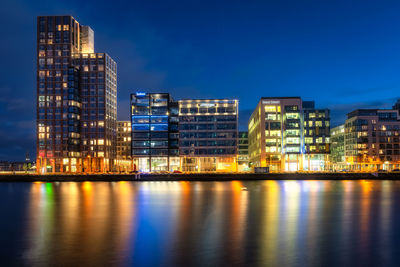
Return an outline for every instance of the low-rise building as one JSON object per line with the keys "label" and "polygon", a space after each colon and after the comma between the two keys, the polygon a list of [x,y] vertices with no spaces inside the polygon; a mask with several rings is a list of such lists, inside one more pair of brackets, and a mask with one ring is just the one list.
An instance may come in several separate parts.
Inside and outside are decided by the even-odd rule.
{"label": "low-rise building", "polygon": [[237,157],[238,165],[238,171],[248,171],[249,169],[249,165],[248,146],[248,132],[246,131],[241,131],[239,132],[238,141],[238,159]]}
{"label": "low-rise building", "polygon": [[330,113],[329,109],[315,109],[315,101],[302,101],[303,111],[303,117],[304,155],[303,170],[308,171],[318,171],[329,170],[330,139]]}
{"label": "low-rise building", "polygon": [[230,172],[237,171],[237,148],[238,126],[238,101],[225,99],[188,99],[179,101],[179,152],[181,159],[181,167],[183,171],[225,171]]}
{"label": "low-rise building", "polygon": [[326,163],[329,153],[329,145],[330,123],[329,110],[325,109],[315,109],[314,102],[308,101],[302,101],[300,97],[262,97],[256,108],[251,115],[248,126],[249,148],[249,159],[251,167],[269,167],[269,171],[287,171],[310,170],[319,171],[327,169]]}
{"label": "low-rise building", "polygon": [[373,171],[381,169],[388,170],[399,168],[400,160],[399,135],[400,131],[400,124],[399,111],[395,109],[358,109],[347,114],[347,119],[345,123],[345,130],[344,151],[346,164],[350,170],[357,171]]}
{"label": "low-rise building", "polygon": [[118,121],[117,124],[117,146],[116,150],[117,154],[117,170],[120,171],[130,171],[134,169],[133,164],[131,158],[131,122],[129,121]]}
{"label": "low-rise building", "polygon": [[331,153],[330,156],[330,162],[331,168],[329,168],[333,171],[339,171],[345,169],[347,167],[345,159],[344,151],[345,129],[344,124],[338,126],[331,129],[330,135],[330,139],[331,143],[330,148]]}

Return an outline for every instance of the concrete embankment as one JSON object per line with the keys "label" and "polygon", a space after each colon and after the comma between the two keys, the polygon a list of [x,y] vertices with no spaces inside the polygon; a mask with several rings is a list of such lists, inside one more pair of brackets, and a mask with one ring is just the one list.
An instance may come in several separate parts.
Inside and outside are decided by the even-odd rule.
{"label": "concrete embankment", "polygon": [[197,174],[142,174],[138,175],[132,174],[95,174],[73,175],[56,175],[50,174],[46,175],[26,174],[4,174],[0,175],[0,182],[28,182],[41,181],[45,182],[62,181],[140,181],[220,181],[243,180],[365,180],[395,180],[400,179],[400,173],[322,173],[270,173],[266,174],[248,173],[201,173]]}

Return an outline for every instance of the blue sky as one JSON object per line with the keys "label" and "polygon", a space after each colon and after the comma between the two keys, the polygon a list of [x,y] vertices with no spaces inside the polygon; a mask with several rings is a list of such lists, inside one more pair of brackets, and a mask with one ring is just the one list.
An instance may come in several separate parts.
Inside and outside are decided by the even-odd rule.
{"label": "blue sky", "polygon": [[27,150],[34,154],[35,142],[35,61],[36,15],[73,15],[81,24],[90,25],[95,32],[95,48],[97,52],[106,52],[118,62],[118,119],[129,119],[129,94],[137,90],[145,90],[153,92],[171,92],[174,98],[238,98],[240,102],[240,128],[245,129],[249,115],[261,96],[300,96],[305,100],[315,100],[317,107],[331,108],[333,126],[345,120],[345,114],[356,108],[371,108],[390,107],[399,96],[400,80],[400,1],[188,1],[35,1],[3,0],[0,11],[1,35],[0,49],[3,62],[0,66],[0,160],[22,160]]}

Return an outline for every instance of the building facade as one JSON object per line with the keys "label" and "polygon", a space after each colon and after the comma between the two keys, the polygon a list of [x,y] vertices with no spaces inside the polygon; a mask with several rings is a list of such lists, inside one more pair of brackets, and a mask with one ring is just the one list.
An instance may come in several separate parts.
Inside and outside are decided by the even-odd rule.
{"label": "building facade", "polygon": [[249,165],[248,146],[248,132],[246,131],[240,131],[238,134],[238,159],[237,157],[238,165],[238,171],[248,171],[249,169]]}
{"label": "building facade", "polygon": [[117,159],[130,160],[131,158],[131,122],[129,121],[118,121],[117,124]]}
{"label": "building facade", "polygon": [[133,160],[135,169],[145,172],[158,171],[173,171],[179,169],[179,151],[178,147],[179,133],[178,125],[179,121],[178,112],[178,103],[174,101],[168,93],[153,93],[137,92],[131,95],[131,125],[132,129],[131,144],[131,153]]}
{"label": "building facade", "polygon": [[117,144],[116,150],[117,156],[117,162],[116,160],[117,170],[120,172],[128,172],[134,170],[133,168],[133,164],[131,158],[131,122],[129,121],[118,121],[117,124],[117,140],[116,144]]}
{"label": "building facade", "polygon": [[315,109],[313,102],[307,101],[302,101],[300,97],[264,97],[260,101],[250,117],[248,126],[249,146],[249,159],[251,167],[269,167],[269,171],[287,171],[310,170],[320,171],[326,168],[325,163],[326,159],[329,154],[329,110],[323,109]]}
{"label": "building facade", "polygon": [[302,105],[303,107],[303,125],[304,147],[304,153],[303,170],[308,171],[318,171],[329,170],[330,140],[330,113],[329,109],[315,109],[315,101],[303,101]]}
{"label": "building facade", "polygon": [[116,120],[116,64],[110,57],[103,53],[94,53],[93,31],[87,26],[80,25],[72,16],[39,16],[37,20],[37,169],[39,173],[56,172],[102,172],[112,170],[115,157]]}
{"label": "building facade", "polygon": [[347,114],[347,119],[345,123],[344,153],[347,169],[354,171],[375,171],[380,169],[389,170],[399,168],[400,160],[399,140],[400,124],[399,111],[395,109],[390,110],[378,109],[359,109]]}
{"label": "building facade", "polygon": [[331,170],[335,171],[339,171],[345,169],[346,169],[346,164],[344,152],[345,129],[344,125],[343,124],[338,126],[331,129],[330,137],[331,143],[330,147],[331,151],[330,158]]}
{"label": "building facade", "polygon": [[104,53],[76,53],[72,55],[73,57],[73,65],[79,69],[80,74],[79,83],[81,99],[81,115],[80,119],[81,131],[81,155],[83,159],[83,170],[87,172],[101,172],[115,170],[116,149],[117,109],[117,66],[115,62],[111,57]]}
{"label": "building facade", "polygon": [[237,171],[237,158],[238,116],[238,100],[216,99],[196,99],[192,100],[179,100],[179,152],[181,159],[181,167],[183,171],[191,171],[195,172],[199,171]]}

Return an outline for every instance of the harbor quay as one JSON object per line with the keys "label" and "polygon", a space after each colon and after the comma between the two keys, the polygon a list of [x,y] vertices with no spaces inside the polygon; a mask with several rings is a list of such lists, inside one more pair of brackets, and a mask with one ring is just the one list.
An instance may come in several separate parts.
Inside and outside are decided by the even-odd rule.
{"label": "harbor quay", "polygon": [[111,182],[116,181],[135,181],[139,182],[144,181],[227,181],[240,180],[244,181],[259,180],[396,180],[400,179],[400,173],[378,173],[356,172],[342,172],[340,173],[328,172],[322,173],[212,173],[164,174],[147,173],[133,174],[49,174],[45,175],[33,174],[4,174],[0,175],[0,182],[64,182],[107,181]]}

